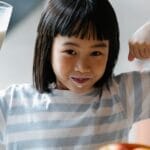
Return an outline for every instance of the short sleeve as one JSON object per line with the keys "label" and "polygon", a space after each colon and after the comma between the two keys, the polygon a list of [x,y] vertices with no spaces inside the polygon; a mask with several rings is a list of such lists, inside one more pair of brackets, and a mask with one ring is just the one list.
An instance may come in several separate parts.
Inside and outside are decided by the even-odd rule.
{"label": "short sleeve", "polygon": [[9,105],[8,105],[10,101],[11,97],[11,89],[10,87],[6,89],[0,91],[0,150],[4,150],[6,149],[5,145],[6,147],[6,141],[5,138],[6,140],[6,135],[7,119],[9,109]]}
{"label": "short sleeve", "polygon": [[141,72],[133,71],[135,72],[125,73],[121,74],[116,77],[116,80],[118,84],[119,88],[119,94],[120,100],[124,109],[126,116],[127,119],[129,124],[132,124],[141,120],[147,119],[150,118],[150,73],[149,71],[145,72]]}
{"label": "short sleeve", "polygon": [[134,95],[135,95],[135,103],[134,114],[134,118],[135,122],[141,120],[142,120],[150,118],[150,72],[142,72],[141,74],[139,73],[134,73],[133,76],[133,82],[135,86]]}
{"label": "short sleeve", "polygon": [[7,104],[4,97],[6,97],[4,95],[4,91],[0,91],[0,150],[5,150],[5,137],[6,123],[6,118],[7,108]]}

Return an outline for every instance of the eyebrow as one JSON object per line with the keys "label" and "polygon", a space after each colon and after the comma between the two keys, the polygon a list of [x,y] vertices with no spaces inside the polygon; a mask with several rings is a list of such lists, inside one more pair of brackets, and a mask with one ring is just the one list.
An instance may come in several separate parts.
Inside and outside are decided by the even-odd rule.
{"label": "eyebrow", "polygon": [[107,44],[104,42],[100,42],[102,43],[95,44],[90,47],[92,48],[103,47],[107,47]]}
{"label": "eyebrow", "polygon": [[[100,42],[102,43],[98,43],[91,46],[91,48],[105,47],[107,47],[107,44],[104,42]],[[70,45],[78,47],[81,47],[76,43],[70,42],[66,42],[62,45]]]}

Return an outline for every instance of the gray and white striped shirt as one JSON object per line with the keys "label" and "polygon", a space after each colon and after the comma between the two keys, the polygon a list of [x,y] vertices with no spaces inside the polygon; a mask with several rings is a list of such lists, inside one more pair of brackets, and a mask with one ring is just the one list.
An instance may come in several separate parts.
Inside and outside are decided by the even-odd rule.
{"label": "gray and white striped shirt", "polygon": [[133,123],[150,117],[150,72],[144,73],[133,72],[131,73],[125,73],[112,78],[112,82],[110,83],[109,90],[105,88],[100,98],[98,89],[94,89],[88,93],[80,94],[76,94],[69,91],[53,89],[51,93],[46,93],[40,94],[33,86],[29,84],[13,85],[0,92],[0,150],[6,149],[7,150],[96,150],[104,144],[115,142],[127,142],[129,131],[133,124]]}

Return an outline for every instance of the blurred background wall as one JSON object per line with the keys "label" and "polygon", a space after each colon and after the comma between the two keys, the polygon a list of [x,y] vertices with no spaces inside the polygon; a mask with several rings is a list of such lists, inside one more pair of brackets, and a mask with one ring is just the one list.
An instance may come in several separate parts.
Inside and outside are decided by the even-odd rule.
{"label": "blurred background wall", "polygon": [[32,64],[34,45],[35,43],[37,26],[40,18],[41,12],[44,6],[45,6],[46,0],[4,0],[9,3],[14,7],[12,16],[8,30],[7,34],[0,51],[0,89],[5,87],[9,85],[9,84],[27,82],[31,82],[32,78]]}
{"label": "blurred background wall", "polygon": [[148,0],[110,0],[114,7],[116,11],[118,17],[120,28],[120,42],[121,40],[120,54],[117,66],[116,67],[115,73],[118,73],[126,71],[137,70],[141,69],[141,70],[145,69],[150,69],[150,65],[149,61],[145,61],[143,62],[139,60],[136,60],[133,62],[132,63],[127,60],[128,52],[128,41],[129,39],[136,30],[145,23],[145,22],[150,21],[150,1]]}
{"label": "blurred background wall", "polygon": [[9,28],[8,32],[18,23],[22,20],[26,18],[35,8],[43,3],[43,0],[3,0],[7,3],[11,4],[13,7],[13,12],[10,24],[9,23]]}

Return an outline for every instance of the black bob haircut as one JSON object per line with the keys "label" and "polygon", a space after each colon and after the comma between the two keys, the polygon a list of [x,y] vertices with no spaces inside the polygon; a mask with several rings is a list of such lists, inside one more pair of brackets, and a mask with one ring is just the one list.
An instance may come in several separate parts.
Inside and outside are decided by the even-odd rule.
{"label": "black bob haircut", "polygon": [[89,26],[91,30],[92,28],[93,37],[99,40],[109,40],[109,54],[107,63],[106,68],[104,74],[100,80],[96,82],[97,83],[93,86],[102,88],[104,84],[108,85],[108,81],[113,74],[113,70],[115,66],[118,57],[120,44],[119,39],[119,28],[117,18],[114,10],[112,6],[108,0],[50,0],[47,6],[42,13],[40,21],[38,27],[37,39],[36,40],[34,57],[33,68],[33,83],[37,90],[41,93],[46,92],[50,92],[49,84],[55,82],[56,82],[56,77],[53,71],[50,58],[52,47],[53,41],[55,37],[59,34],[63,36],[76,36],[82,38],[89,38]]}

